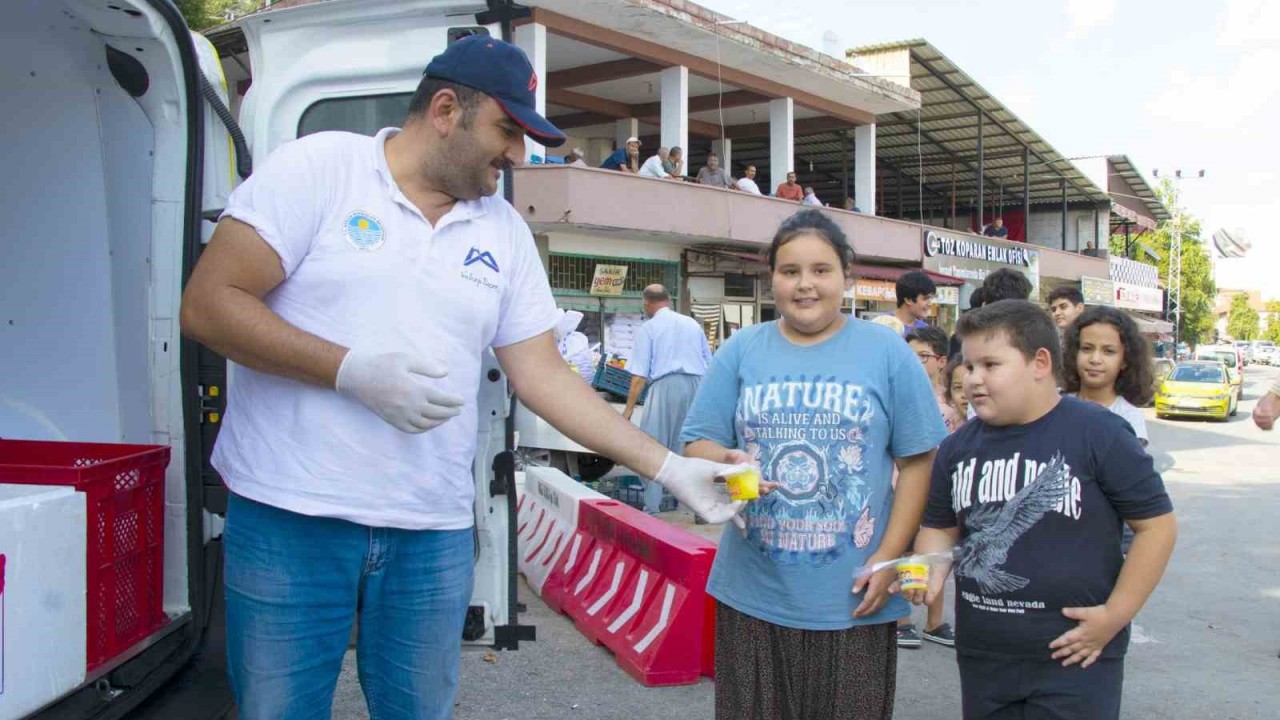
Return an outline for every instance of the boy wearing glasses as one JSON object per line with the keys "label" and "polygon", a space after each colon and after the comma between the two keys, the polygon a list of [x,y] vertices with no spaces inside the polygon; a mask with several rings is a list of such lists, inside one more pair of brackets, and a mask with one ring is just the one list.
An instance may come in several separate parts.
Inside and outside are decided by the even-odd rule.
{"label": "boy wearing glasses", "polygon": [[[955,410],[946,400],[946,390],[943,380],[947,363],[948,335],[935,325],[910,329],[905,336],[906,341],[922,364],[932,384],[941,414],[948,433],[953,431],[963,422]],[[952,628],[944,621],[945,593],[941,592],[928,604],[923,639],[949,647],[955,647],[955,637]],[[899,621],[897,632],[897,643],[900,648],[918,648],[922,646],[922,636],[908,616]]]}

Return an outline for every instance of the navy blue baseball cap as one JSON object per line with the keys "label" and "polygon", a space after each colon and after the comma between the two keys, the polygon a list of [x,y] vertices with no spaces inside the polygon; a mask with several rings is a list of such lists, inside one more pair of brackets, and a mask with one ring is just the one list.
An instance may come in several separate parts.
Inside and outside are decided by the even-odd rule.
{"label": "navy blue baseball cap", "polygon": [[550,147],[558,147],[566,141],[566,135],[536,111],[535,91],[539,80],[524,52],[515,46],[487,35],[472,35],[450,44],[444,52],[432,59],[424,73],[428,77],[451,82],[474,89],[492,97],[502,108],[533,140]]}

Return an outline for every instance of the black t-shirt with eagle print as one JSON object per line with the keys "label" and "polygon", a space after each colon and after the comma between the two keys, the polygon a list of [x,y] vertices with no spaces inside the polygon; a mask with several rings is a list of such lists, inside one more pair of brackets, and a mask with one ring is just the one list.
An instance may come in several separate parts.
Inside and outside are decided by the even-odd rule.
{"label": "black t-shirt with eagle print", "polygon": [[[1078,623],[1063,616],[1062,608],[1103,605],[1112,592],[1122,566],[1121,535],[1124,519],[1147,519],[1173,512],[1163,481],[1127,421],[1099,405],[1064,396],[1050,412],[1027,425],[995,427],[974,419],[942,442],[934,464],[924,526],[934,528],[961,528],[961,543],[953,568],[956,578],[956,629],[958,653],[985,656],[1051,659],[1050,642]],[[1128,647],[1129,633],[1127,626],[1104,650],[1103,657],[1121,657]]]}

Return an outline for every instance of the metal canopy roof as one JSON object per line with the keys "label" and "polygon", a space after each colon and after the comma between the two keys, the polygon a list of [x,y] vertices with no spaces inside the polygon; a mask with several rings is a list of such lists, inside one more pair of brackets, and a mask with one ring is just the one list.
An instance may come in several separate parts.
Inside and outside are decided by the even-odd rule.
{"label": "metal canopy roof", "polygon": [[1146,179],[1131,161],[1127,155],[1111,155],[1106,158],[1116,173],[1128,186],[1133,197],[1141,201],[1150,212],[1152,217],[1158,221],[1166,221],[1172,218],[1166,206],[1156,196],[1154,191]]}
{"label": "metal canopy roof", "polygon": [[[1004,207],[1022,206],[1024,150],[1029,153],[1032,204],[1063,204],[1062,180],[1066,180],[1067,202],[1073,207],[1108,207],[1109,196],[1002,103],[927,41],[917,39],[855,48],[847,53],[856,66],[860,57],[902,50],[910,52],[911,87],[921,93],[922,109],[878,115],[876,158],[881,175],[878,184],[885,215],[897,216],[901,191],[903,216],[914,219],[921,213],[950,212],[953,189],[958,213],[975,205],[977,194],[979,122],[983,125],[983,167],[985,206],[1000,203],[1002,186]],[[846,151],[852,175],[853,132],[851,128],[796,137],[795,163],[801,184],[813,185],[824,198],[833,202],[841,186]],[[733,165],[768,163],[768,144],[765,140],[734,141]]]}

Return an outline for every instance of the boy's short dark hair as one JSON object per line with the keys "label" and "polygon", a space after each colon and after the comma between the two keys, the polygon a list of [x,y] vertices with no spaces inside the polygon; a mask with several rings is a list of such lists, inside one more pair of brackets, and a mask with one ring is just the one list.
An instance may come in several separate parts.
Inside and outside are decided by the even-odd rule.
{"label": "boy's short dark hair", "polygon": [[921,271],[911,271],[899,277],[895,284],[897,306],[900,307],[908,301],[913,301],[922,295],[936,295],[937,289],[935,283],[928,275]]}
{"label": "boy's short dark hair", "polygon": [[957,325],[956,334],[962,338],[970,335],[999,332],[1003,333],[1014,347],[1029,361],[1034,358],[1040,348],[1050,351],[1054,375],[1061,376],[1062,360],[1058,331],[1050,316],[1040,307],[1026,300],[1000,300],[986,304],[981,308],[961,315]]}
{"label": "boy's short dark hair", "polygon": [[946,358],[949,341],[948,335],[942,329],[935,326],[925,326],[927,327],[914,328],[905,335],[905,342],[918,342],[926,344],[934,354]]}
{"label": "boy's short dark hair", "polygon": [[1033,288],[1030,280],[1023,274],[1009,268],[1001,268],[989,274],[984,281],[984,305],[1003,300],[1027,300]]}
{"label": "boy's short dark hair", "polygon": [[1047,297],[1047,304],[1051,305],[1058,300],[1064,299],[1073,305],[1081,305],[1085,303],[1084,298],[1080,289],[1074,286],[1060,286],[1052,291]]}
{"label": "boy's short dark hair", "polygon": [[972,310],[980,307],[986,302],[986,292],[982,287],[978,287],[970,293],[969,302],[969,309]]}

